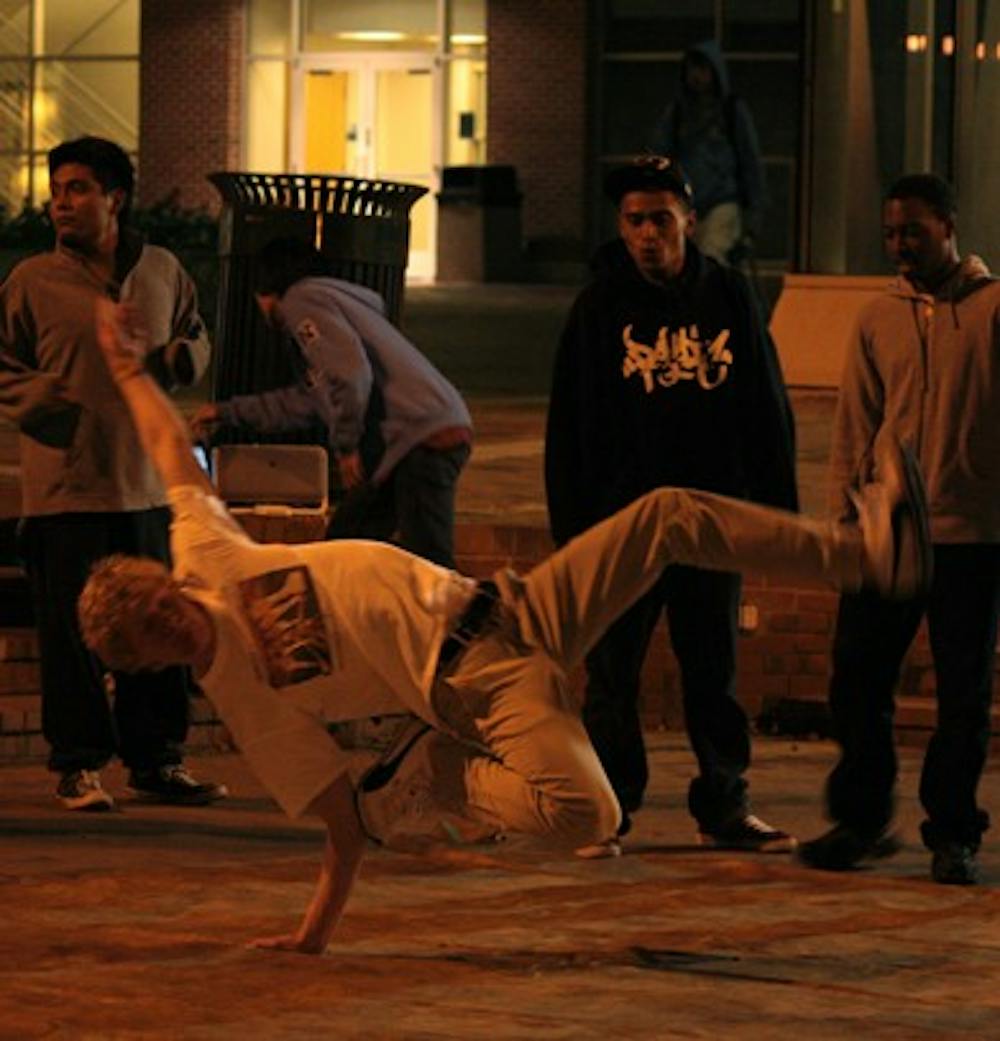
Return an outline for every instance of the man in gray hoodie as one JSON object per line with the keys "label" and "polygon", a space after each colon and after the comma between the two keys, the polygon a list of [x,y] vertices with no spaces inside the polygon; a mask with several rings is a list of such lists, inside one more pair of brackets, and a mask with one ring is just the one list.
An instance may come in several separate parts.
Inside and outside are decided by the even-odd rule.
{"label": "man in gray hoodie", "polygon": [[109,706],[102,668],[82,643],[76,621],[75,603],[92,563],[111,552],[131,552],[169,564],[169,516],[163,484],[143,451],[130,416],[99,355],[94,328],[95,303],[103,296],[132,303],[150,329],[149,371],[163,388],[197,382],[207,366],[210,349],[191,279],[170,251],[146,244],[127,226],[135,171],[121,147],[102,138],[86,137],[60,144],[48,155],[51,195],[49,213],[56,232],[56,249],[18,263],[0,288],[0,416],[18,426],[24,520],[20,541],[32,594],[41,651],[42,727],[50,747],[49,768],[61,775],[56,794],[68,810],[110,810],[114,800],[101,784],[98,770],[117,752],[130,770],[130,786],[142,798],[188,804],[209,802],[226,794],[221,786],[196,781],[180,764],[188,720],[188,691],[185,671],[173,667],[139,678],[120,673],[114,677],[115,698]]}
{"label": "man in gray hoodie", "polygon": [[931,875],[938,883],[971,884],[979,880],[975,856],[990,818],[975,800],[990,738],[989,716],[1000,597],[1000,285],[977,256],[960,257],[957,246],[955,197],[950,185],[932,173],[902,176],[887,192],[882,217],[885,249],[899,276],[886,293],[863,309],[846,361],[832,447],[834,510],[848,515],[850,490],[865,480],[876,441],[890,432],[910,443],[926,476],[935,577],[926,595],[893,604],[869,592],[842,596],[834,642],[830,705],[842,753],[827,785],[827,808],[835,827],[799,848],[802,861],[814,867],[839,871],[896,852],[900,842],[890,831],[897,766],[893,740],[893,694],[902,661],[922,618],[926,616],[937,681],[938,720],[924,759],[919,795],[927,817],[920,828],[924,844],[933,852]]}
{"label": "man in gray hoodie", "polygon": [[203,406],[191,419],[195,435],[203,438],[219,425],[244,426],[260,432],[285,432],[321,423],[326,425],[329,448],[346,495],[335,510],[327,536],[393,540],[406,550],[444,566],[454,567],[453,544],[455,483],[471,451],[472,421],[461,395],[385,317],[382,298],[373,290],[331,276],[328,263],[312,245],[293,238],[278,238],[266,244],[257,255],[256,300],[267,321],[293,341],[302,378],[289,386]]}

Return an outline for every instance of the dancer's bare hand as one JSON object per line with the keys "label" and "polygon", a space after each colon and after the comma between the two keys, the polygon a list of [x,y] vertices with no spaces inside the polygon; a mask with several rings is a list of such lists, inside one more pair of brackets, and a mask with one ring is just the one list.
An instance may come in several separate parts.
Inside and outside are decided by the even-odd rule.
{"label": "dancer's bare hand", "polygon": [[285,934],[276,936],[257,938],[248,942],[247,947],[254,949],[277,950],[314,955],[321,954],[326,946],[313,941],[301,938],[296,934]]}

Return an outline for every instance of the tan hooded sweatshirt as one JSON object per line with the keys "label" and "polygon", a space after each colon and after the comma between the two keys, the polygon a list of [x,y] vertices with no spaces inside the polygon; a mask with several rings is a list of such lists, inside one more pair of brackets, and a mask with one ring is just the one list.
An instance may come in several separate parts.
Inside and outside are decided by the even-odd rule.
{"label": "tan hooded sweatshirt", "polygon": [[158,475],[142,449],[131,416],[104,363],[96,340],[95,309],[97,298],[112,293],[137,305],[149,330],[152,348],[146,364],[163,387],[196,383],[207,367],[210,347],[198,310],[194,284],[173,254],[161,248],[142,244],[130,236],[121,250],[122,280],[106,284],[78,253],[62,248],[21,261],[0,287],[0,417],[18,426],[24,517],[76,512],[127,512],[164,506],[167,496]]}
{"label": "tan hooded sweatshirt", "polygon": [[1000,282],[977,256],[968,256],[934,295],[919,292],[902,277],[862,311],[846,358],[834,430],[831,458],[831,506],[836,515],[846,516],[846,490],[870,473],[873,442],[880,434],[893,433],[915,450],[927,484],[932,540],[937,543],[1000,543]]}

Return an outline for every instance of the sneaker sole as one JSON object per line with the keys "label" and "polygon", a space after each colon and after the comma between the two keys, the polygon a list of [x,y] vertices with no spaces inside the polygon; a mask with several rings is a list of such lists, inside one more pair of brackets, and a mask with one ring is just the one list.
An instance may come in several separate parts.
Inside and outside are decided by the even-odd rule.
{"label": "sneaker sole", "polygon": [[78,812],[107,812],[116,808],[112,796],[105,794],[96,796],[87,796],[72,798],[57,796],[65,809]]}
{"label": "sneaker sole", "polygon": [[129,787],[128,790],[133,799],[140,802],[155,804],[183,806],[203,806],[228,798],[228,791],[223,785],[214,791],[187,797],[170,796],[135,788]]}
{"label": "sneaker sole", "polygon": [[798,847],[798,840],[792,836],[785,836],[761,842],[727,842],[709,834],[698,833],[697,838],[698,844],[704,847],[726,851],[760,853],[791,853],[796,851]]}

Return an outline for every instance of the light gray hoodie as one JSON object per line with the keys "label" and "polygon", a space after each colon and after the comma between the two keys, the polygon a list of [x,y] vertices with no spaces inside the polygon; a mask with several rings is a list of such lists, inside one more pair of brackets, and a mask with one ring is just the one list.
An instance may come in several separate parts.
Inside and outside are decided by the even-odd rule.
{"label": "light gray hoodie", "polygon": [[915,449],[928,489],[932,541],[939,543],[1000,543],[1000,282],[977,256],[968,256],[934,295],[919,292],[903,277],[862,311],[845,363],[833,436],[831,504],[836,515],[845,516],[845,491],[870,469],[873,442],[881,432],[892,432]]}

